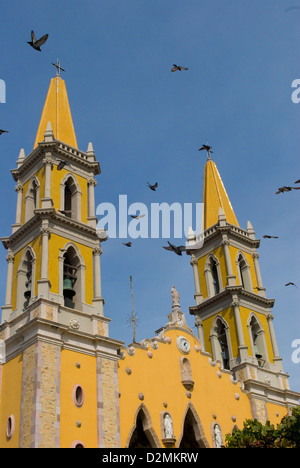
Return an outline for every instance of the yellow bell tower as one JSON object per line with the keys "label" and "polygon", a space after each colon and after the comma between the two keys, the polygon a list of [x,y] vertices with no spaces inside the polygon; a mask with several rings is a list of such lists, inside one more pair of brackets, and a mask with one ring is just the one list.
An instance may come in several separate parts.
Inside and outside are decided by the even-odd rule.
{"label": "yellow bell tower", "polygon": [[59,73],[51,80],[32,152],[26,156],[24,150],[20,151],[17,168],[11,171],[16,184],[17,198],[16,216],[11,235],[1,239],[6,249],[8,265],[5,304],[2,308],[2,323],[0,327],[1,354],[0,359],[0,447],[119,447],[118,409],[117,352],[122,343],[109,337],[108,329],[109,319],[104,316],[100,268],[101,242],[106,240],[105,230],[96,230],[94,187],[96,183],[95,178],[101,171],[90,142],[86,153],[78,149],[65,83]]}
{"label": "yellow bell tower", "polygon": [[[241,381],[249,395],[253,418],[263,415],[267,420],[267,405],[275,401],[283,404],[298,401],[293,392],[289,391],[288,375],[284,372],[276,341],[271,310],[274,304],[274,299],[267,299],[260,272],[257,250],[260,242],[256,237],[250,221],[246,230],[240,227],[216,165],[209,154],[205,168],[203,199],[204,206],[203,227],[203,244],[201,248],[190,251],[194,276],[196,305],[190,308],[190,314],[195,316],[202,349],[210,353],[214,362],[219,362],[222,368],[232,372],[235,378]],[[196,238],[190,235],[190,242],[195,243]]]}

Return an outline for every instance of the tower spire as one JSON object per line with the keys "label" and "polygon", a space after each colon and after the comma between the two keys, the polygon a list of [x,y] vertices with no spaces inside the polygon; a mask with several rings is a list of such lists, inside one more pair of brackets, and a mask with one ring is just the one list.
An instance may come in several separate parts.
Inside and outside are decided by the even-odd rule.
{"label": "tower spire", "polygon": [[218,222],[219,213],[219,209],[222,208],[227,222],[236,226],[239,226],[238,222],[229,198],[220,175],[216,165],[211,158],[209,151],[205,168],[203,197],[204,209],[204,223],[203,230],[207,229]]}
{"label": "tower spire", "polygon": [[60,66],[59,59],[57,64],[53,64],[57,69],[57,73],[55,77],[51,79],[50,85],[48,91],[37,132],[34,147],[37,147],[38,143],[43,141],[48,122],[51,122],[51,125],[53,132],[55,138],[73,147],[78,148],[76,136],[73,124],[72,118],[65,82],[60,75],[60,71],[63,70]]}

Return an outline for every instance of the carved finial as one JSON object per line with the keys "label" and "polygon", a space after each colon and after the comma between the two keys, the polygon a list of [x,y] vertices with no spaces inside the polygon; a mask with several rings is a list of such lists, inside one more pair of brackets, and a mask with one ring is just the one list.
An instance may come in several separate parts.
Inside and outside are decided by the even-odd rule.
{"label": "carved finial", "polygon": [[174,284],[171,289],[172,297],[172,307],[180,307],[180,298],[179,294],[175,288]]}
{"label": "carved finial", "polygon": [[50,120],[47,124],[46,130],[44,134],[44,140],[45,142],[49,142],[54,141],[54,135],[52,127]]}
{"label": "carved finial", "polygon": [[25,152],[23,148],[21,148],[17,162],[17,167],[19,168],[23,163],[25,159]]}

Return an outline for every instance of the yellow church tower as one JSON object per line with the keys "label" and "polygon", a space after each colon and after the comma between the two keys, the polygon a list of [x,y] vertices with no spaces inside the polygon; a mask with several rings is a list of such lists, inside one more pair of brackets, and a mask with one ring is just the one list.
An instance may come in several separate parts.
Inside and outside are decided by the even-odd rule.
{"label": "yellow church tower", "polygon": [[90,142],[85,153],[78,149],[65,83],[59,73],[51,80],[33,149],[26,157],[22,148],[12,174],[16,183],[17,199],[16,216],[11,235],[1,239],[7,251],[8,265],[5,304],[2,308],[2,322],[0,328],[0,447],[19,448],[48,447],[117,447],[120,443],[118,415],[117,351],[123,343],[109,337],[108,329],[109,319],[104,316],[100,268],[101,242],[106,240],[105,230],[96,230],[94,189],[96,182],[95,178],[101,171]]}
{"label": "yellow church tower", "polygon": [[[271,310],[274,304],[274,299],[267,299],[261,276],[257,252],[260,242],[255,236],[254,229],[249,221],[246,231],[240,227],[216,165],[209,153],[205,168],[203,199],[204,208],[203,219],[202,247],[190,251],[194,276],[196,305],[190,308],[190,314],[195,316],[199,339],[203,350],[209,352],[213,361],[220,363],[221,367],[230,371],[238,381],[242,381],[250,400],[252,417],[264,420],[268,419],[268,410],[274,403],[284,405],[297,405],[299,395],[289,389],[288,375],[284,372],[276,341]],[[190,239],[191,245],[197,246],[197,238],[191,234]]]}

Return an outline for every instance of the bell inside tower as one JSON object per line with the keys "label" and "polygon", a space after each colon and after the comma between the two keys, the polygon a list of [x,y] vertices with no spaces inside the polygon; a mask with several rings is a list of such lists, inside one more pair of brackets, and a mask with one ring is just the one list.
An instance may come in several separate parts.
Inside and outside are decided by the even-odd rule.
{"label": "bell inside tower", "polygon": [[25,278],[25,288],[24,295],[25,301],[23,306],[25,311],[28,307],[32,292],[32,260],[33,260],[31,255],[30,252],[27,252],[26,257],[24,264],[26,271]]}
{"label": "bell inside tower", "polygon": [[64,305],[69,308],[75,308],[75,304],[74,297],[76,294],[77,270],[74,259],[75,258],[71,255],[73,250],[69,249],[66,253],[64,257],[63,278],[63,287]]}

